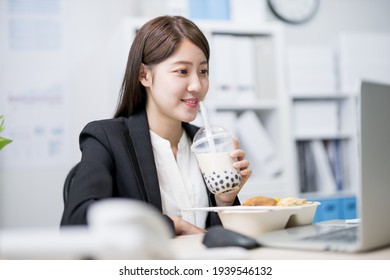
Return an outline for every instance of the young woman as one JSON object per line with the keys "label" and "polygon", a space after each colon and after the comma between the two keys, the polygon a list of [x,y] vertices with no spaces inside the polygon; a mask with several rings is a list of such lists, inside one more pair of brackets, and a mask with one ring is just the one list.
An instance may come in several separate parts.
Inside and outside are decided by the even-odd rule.
{"label": "young woman", "polygon": [[[193,137],[199,128],[189,124],[196,116],[199,109],[199,101],[204,100],[209,87],[208,67],[210,50],[206,37],[192,21],[179,16],[161,16],[149,21],[138,31],[130,50],[117,110],[113,119],[90,122],[80,134],[80,147],[82,155],[64,210],[61,225],[87,224],[86,215],[89,205],[95,201],[111,197],[122,197],[144,201],[160,210],[170,224],[177,235],[199,233],[204,232],[209,226],[221,224],[216,213],[180,211],[189,207],[224,206],[239,204],[237,197],[238,191],[226,194],[214,195],[207,190],[194,155],[190,149]],[[251,175],[248,161],[244,159],[245,152],[239,148],[236,140],[236,150],[230,155],[239,159],[233,166],[240,171],[242,178],[241,189]]]}

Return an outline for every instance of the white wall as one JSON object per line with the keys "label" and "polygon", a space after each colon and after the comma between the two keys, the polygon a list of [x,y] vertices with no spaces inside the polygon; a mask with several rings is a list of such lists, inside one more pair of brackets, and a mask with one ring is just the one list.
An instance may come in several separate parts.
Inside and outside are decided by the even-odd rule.
{"label": "white wall", "polygon": [[[68,92],[71,104],[69,141],[70,155],[68,162],[61,167],[43,168],[18,168],[0,170],[0,227],[6,228],[17,227],[58,226],[63,209],[62,196],[62,188],[65,177],[69,169],[80,157],[78,146],[78,134],[86,123],[92,120],[111,117],[114,111],[125,62],[120,60],[122,52],[121,22],[124,17],[139,15],[143,10],[137,6],[137,0],[128,1],[124,0],[109,1],[105,0],[62,0],[65,32],[65,47],[67,55]],[[290,45],[311,44],[333,44],[337,39],[338,33],[342,31],[383,31],[390,32],[390,20],[388,14],[390,10],[390,0],[322,0],[319,14],[313,21],[301,26],[286,26],[286,44]],[[157,13],[154,8],[153,13]]]}
{"label": "white wall", "polygon": [[286,38],[285,40],[287,45],[303,45],[308,44],[329,45],[333,45],[337,43],[338,35],[341,32],[390,32],[390,20],[389,16],[390,6],[390,1],[386,0],[320,0],[320,8],[316,17],[311,21],[303,25],[293,26],[295,25],[286,25]]}
{"label": "white wall", "polygon": [[[64,165],[47,168],[32,167],[28,168],[8,168],[0,169],[0,227],[16,227],[55,226],[59,225],[63,208],[62,195],[63,182],[68,171],[80,158],[80,152],[78,146],[78,135],[85,124],[92,120],[112,117],[117,99],[123,69],[125,61],[118,61],[118,56],[122,42],[121,26],[123,17],[136,15],[135,1],[123,0],[110,1],[104,0],[66,0],[61,2],[62,23],[64,31],[64,46],[66,58],[66,73],[67,85],[66,93],[69,97],[70,104],[68,120],[70,125],[69,142],[70,156]],[[6,0],[1,0],[4,8]],[[13,143],[4,149],[11,148]]]}

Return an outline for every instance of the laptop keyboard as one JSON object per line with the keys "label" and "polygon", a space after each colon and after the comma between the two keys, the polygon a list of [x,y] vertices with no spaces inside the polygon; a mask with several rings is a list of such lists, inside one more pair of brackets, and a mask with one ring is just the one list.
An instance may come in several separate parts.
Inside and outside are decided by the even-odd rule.
{"label": "laptop keyboard", "polygon": [[343,228],[338,230],[321,233],[317,235],[303,238],[302,240],[317,241],[329,241],[337,243],[353,243],[357,241],[357,237],[358,227],[346,227],[348,228]]}

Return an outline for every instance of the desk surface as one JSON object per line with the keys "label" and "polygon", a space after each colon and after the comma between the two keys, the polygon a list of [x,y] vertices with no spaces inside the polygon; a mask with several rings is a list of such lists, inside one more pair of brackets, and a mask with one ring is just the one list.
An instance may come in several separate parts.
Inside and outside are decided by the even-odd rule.
{"label": "desk surface", "polygon": [[209,249],[204,245],[202,244],[203,234],[198,234],[196,235],[190,235],[180,236],[172,239],[173,248],[177,255],[182,259],[241,259],[286,260],[329,260],[333,259],[340,260],[367,260],[371,259],[376,260],[390,260],[390,247],[368,252],[360,253],[347,253],[312,251],[285,249],[281,249],[265,247],[249,250],[234,247],[219,249]]}

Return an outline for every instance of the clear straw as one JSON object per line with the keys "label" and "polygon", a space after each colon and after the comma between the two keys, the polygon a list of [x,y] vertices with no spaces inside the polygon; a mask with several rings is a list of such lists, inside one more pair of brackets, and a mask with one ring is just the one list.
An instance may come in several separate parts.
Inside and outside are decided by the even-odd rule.
{"label": "clear straw", "polygon": [[216,152],[216,150],[213,137],[212,134],[212,130],[209,121],[206,107],[203,101],[199,101],[201,113],[203,120],[203,121],[205,128],[206,135],[209,145],[211,153],[212,152]]}

